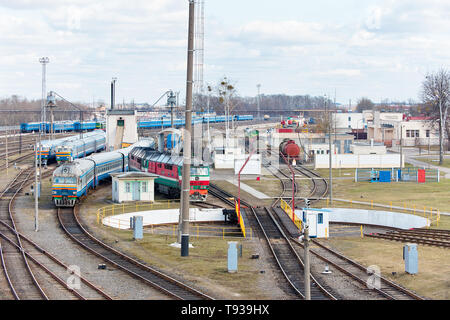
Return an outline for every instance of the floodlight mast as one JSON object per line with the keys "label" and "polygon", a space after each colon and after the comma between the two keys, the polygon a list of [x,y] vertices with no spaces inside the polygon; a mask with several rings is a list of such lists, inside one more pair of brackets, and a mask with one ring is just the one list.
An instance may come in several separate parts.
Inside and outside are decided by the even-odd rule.
{"label": "floodlight mast", "polygon": [[54,95],[55,95],[62,99],[64,101],[68,103],[73,107],[79,111],[80,111],[80,138],[83,139],[83,109],[82,109],[66,99],[54,91],[50,91],[48,97],[48,99],[55,101],[55,99],[51,97]]}

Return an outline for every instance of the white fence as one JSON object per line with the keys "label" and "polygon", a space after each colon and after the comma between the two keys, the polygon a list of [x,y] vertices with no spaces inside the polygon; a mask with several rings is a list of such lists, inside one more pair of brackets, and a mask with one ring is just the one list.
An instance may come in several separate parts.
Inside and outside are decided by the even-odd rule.
{"label": "white fence", "polygon": [[430,227],[430,221],[426,218],[414,215],[404,213],[384,211],[359,209],[339,208],[326,208],[331,211],[330,218],[330,222],[343,223],[347,223],[366,224],[404,229]]}
{"label": "white fence", "polygon": [[[336,169],[345,168],[387,168],[400,167],[400,154],[389,154],[377,155],[373,154],[369,155],[341,154],[332,154],[332,168]],[[329,168],[329,155],[315,155],[315,169],[325,168]],[[402,165],[403,167],[405,159],[403,154]]]}

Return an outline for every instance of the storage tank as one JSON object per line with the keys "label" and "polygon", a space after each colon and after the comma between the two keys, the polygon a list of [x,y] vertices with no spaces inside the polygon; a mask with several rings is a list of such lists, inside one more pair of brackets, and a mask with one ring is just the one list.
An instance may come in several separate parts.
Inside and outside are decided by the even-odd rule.
{"label": "storage tank", "polygon": [[295,142],[295,141],[289,139],[285,139],[280,145],[280,151],[285,157],[294,158],[298,158],[298,157],[300,154],[300,148]]}
{"label": "storage tank", "polygon": [[264,115],[264,120],[269,120],[270,118],[270,116],[268,115]]}

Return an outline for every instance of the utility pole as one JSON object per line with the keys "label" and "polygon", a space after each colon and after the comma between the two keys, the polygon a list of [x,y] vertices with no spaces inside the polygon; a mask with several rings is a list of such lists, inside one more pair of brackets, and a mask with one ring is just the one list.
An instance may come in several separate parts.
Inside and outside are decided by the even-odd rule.
{"label": "utility pole", "polygon": [[[48,57],[44,57],[39,59],[39,61],[42,65],[42,89],[41,112],[41,119],[39,127],[39,182],[39,188],[36,188],[40,190],[41,181],[42,165],[41,138],[42,134],[42,125],[44,125],[44,133],[45,135],[46,125],[46,118],[45,101],[44,103],[46,92],[46,66],[49,62],[49,58]],[[38,149],[36,146],[36,150]],[[37,232],[37,227],[36,230]]]}
{"label": "utility pole", "polygon": [[304,231],[304,239],[303,237],[304,245],[304,272],[305,294],[305,300],[311,300],[310,283],[310,269],[309,248],[309,240],[310,242],[309,233],[309,226],[305,224]]}
{"label": "utility pole", "polygon": [[6,130],[6,151],[5,149],[6,157],[6,164],[7,176],[8,174],[8,165],[9,167],[8,158],[8,130]]}
{"label": "utility pole", "polygon": [[[403,139],[402,135],[403,131],[403,126],[404,125],[400,124],[400,172],[402,172],[402,166],[403,150],[403,146],[402,148],[403,143]],[[400,174],[400,181],[402,177],[402,174]]]}
{"label": "utility pole", "polygon": [[34,190],[35,206],[35,232],[37,232],[39,228],[38,223],[38,217],[39,213],[38,206],[38,167],[37,169],[38,163],[38,140],[36,136],[35,141],[35,186]]}
{"label": "utility pole", "polygon": [[44,102],[46,95],[46,64],[50,63],[49,62],[49,58],[47,57],[43,57],[39,59],[39,61],[42,65],[42,91],[41,110],[41,121],[45,123],[44,124],[46,123],[46,113],[45,102]]}
{"label": "utility pole", "polygon": [[191,148],[192,111],[193,76],[194,31],[195,13],[195,4],[194,0],[189,0],[189,19],[188,42],[187,70],[186,93],[185,127],[185,133],[183,149],[183,164],[182,179],[181,202],[181,256],[189,256],[189,198],[190,186]]}
{"label": "utility pole", "polygon": [[329,193],[330,205],[332,202],[332,152],[331,133],[331,114],[327,101],[327,97],[325,94],[325,101],[326,111],[328,114],[329,125],[328,126],[329,146]]}
{"label": "utility pole", "polygon": [[210,100],[212,88],[208,84],[207,91],[208,89],[207,107],[208,118],[207,125],[207,130],[208,146],[210,146],[210,138],[211,140],[210,133],[210,120],[209,122],[210,114]]}
{"label": "utility pole", "polygon": [[176,97],[173,92],[174,91],[169,91],[168,95],[167,104],[170,105],[171,119],[171,128],[174,128],[174,107],[176,104]]}
{"label": "utility pole", "polygon": [[114,109],[115,103],[115,85],[117,78],[115,77],[113,77],[111,83],[111,109]]}
{"label": "utility pole", "polygon": [[260,120],[260,90],[261,84],[257,84],[258,93],[257,100],[257,119]]}

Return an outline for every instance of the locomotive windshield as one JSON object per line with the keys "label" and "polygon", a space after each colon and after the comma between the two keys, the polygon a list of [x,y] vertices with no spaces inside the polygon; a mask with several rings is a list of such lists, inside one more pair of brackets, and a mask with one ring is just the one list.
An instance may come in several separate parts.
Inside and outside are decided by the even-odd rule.
{"label": "locomotive windshield", "polygon": [[76,184],[76,177],[54,177],[54,183],[59,184]]}
{"label": "locomotive windshield", "polygon": [[191,167],[191,176],[208,176],[209,174],[209,168],[207,167]]}

